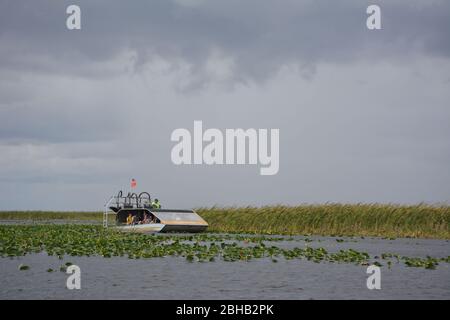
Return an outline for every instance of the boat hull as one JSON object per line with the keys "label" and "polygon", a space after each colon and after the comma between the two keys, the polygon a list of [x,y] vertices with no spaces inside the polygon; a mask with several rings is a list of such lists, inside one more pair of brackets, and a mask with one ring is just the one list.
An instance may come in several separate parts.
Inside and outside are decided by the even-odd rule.
{"label": "boat hull", "polygon": [[143,233],[150,233],[161,232],[161,230],[166,226],[163,224],[141,224],[137,225],[131,225],[119,226],[115,227],[117,230],[126,232]]}
{"label": "boat hull", "polygon": [[199,216],[195,211],[191,210],[161,209],[133,208],[125,208],[120,210],[117,212],[116,221],[120,224],[125,223],[128,216],[130,215],[140,217],[139,220],[146,214],[156,218],[157,222],[155,223],[128,225],[121,225],[116,228],[119,230],[144,233],[157,232],[191,232],[193,233],[206,231],[208,223]]}
{"label": "boat hull", "polygon": [[182,225],[179,224],[175,225],[165,225],[163,229],[159,232],[181,232],[196,233],[205,231],[207,229],[208,225]]}

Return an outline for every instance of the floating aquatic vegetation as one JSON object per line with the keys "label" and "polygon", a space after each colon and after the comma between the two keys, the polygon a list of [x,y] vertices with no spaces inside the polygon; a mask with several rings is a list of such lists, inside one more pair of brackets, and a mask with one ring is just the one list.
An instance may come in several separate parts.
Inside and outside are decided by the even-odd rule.
{"label": "floating aquatic vegetation", "polygon": [[21,263],[18,267],[18,270],[24,271],[22,270],[28,270],[29,268],[29,266],[22,264]]}
{"label": "floating aquatic vegetation", "polygon": [[404,264],[410,267],[422,267],[426,269],[436,269],[436,268],[439,263],[439,259],[434,258],[427,256],[429,257],[423,258],[415,258],[403,257]]}
{"label": "floating aquatic vegetation", "polygon": [[[325,262],[330,263],[349,263],[357,265],[382,265],[377,259],[387,260],[389,268],[394,258],[397,263],[403,262],[406,266],[433,269],[441,262],[450,262],[450,257],[440,258],[414,258],[404,257],[391,253],[384,253],[379,256],[371,257],[368,253],[350,249],[329,252],[324,248],[309,247],[309,238],[296,240],[304,246],[287,249],[273,245],[281,241],[292,241],[296,239],[278,236],[260,236],[217,234],[173,235],[146,235],[134,233],[123,233],[110,229],[105,229],[100,226],[84,225],[5,225],[0,227],[0,257],[7,257],[23,256],[30,253],[45,252],[49,255],[62,259],[69,256],[102,256],[106,258],[115,257],[127,257],[131,259],[165,257],[170,256],[183,258],[190,262],[209,262],[220,260],[229,262],[238,261],[248,261],[265,258],[275,263],[282,258],[286,260],[301,259],[317,263]],[[67,261],[58,268],[64,273],[72,263]],[[49,273],[54,269],[48,269]]]}

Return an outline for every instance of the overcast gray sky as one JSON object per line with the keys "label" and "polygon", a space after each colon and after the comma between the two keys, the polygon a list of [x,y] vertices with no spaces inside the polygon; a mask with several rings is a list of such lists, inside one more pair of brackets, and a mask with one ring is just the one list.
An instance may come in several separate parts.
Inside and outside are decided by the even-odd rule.
{"label": "overcast gray sky", "polygon": [[[340,202],[450,203],[450,1],[441,0],[379,1],[215,0],[102,1],[2,0],[0,7],[0,209],[100,210],[109,196],[121,189],[127,190],[130,178],[136,178],[139,191],[146,190],[159,198],[166,207],[182,207]],[[193,129],[193,120],[202,120],[204,128],[280,128],[280,170],[276,176],[260,176],[258,166],[175,166],[170,160],[172,130],[179,128]],[[382,9],[382,30],[371,31],[366,28],[366,6],[376,3]],[[66,7],[71,4],[80,5],[82,14],[82,30],[70,31],[66,28]]]}

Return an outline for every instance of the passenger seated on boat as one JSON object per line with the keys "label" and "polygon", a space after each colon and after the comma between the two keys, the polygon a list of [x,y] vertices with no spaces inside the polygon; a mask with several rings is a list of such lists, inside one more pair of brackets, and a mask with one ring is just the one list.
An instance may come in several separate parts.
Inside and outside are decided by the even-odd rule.
{"label": "passenger seated on boat", "polygon": [[127,218],[126,223],[128,225],[134,224],[133,223],[134,218],[131,214],[130,212]]}
{"label": "passenger seated on boat", "polygon": [[147,224],[150,223],[150,219],[147,213],[144,213],[144,217],[141,223],[143,224]]}

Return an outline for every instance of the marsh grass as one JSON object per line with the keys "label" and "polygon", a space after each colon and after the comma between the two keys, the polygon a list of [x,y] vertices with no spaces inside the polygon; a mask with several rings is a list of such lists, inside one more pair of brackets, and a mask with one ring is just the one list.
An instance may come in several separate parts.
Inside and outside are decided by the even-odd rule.
{"label": "marsh grass", "polygon": [[[394,238],[401,237],[450,239],[450,206],[443,205],[435,206],[423,204],[407,206],[384,204],[326,204],[322,205],[280,206],[251,207],[205,208],[195,209],[209,224],[208,231],[212,232],[266,234],[295,235],[355,236],[373,236]],[[102,221],[102,212],[57,212],[35,211],[2,211],[0,215],[0,220],[79,220]],[[110,215],[110,221],[114,221],[114,216]]]}
{"label": "marsh grass", "polygon": [[307,234],[337,236],[370,236],[393,237],[435,238],[450,239],[450,206],[432,206],[424,204],[409,206],[374,204],[359,204],[355,205],[337,204],[326,204],[324,205],[306,205],[293,207],[285,206],[230,208],[201,208],[196,211],[211,225],[208,230],[214,232],[230,232],[264,234],[286,234],[290,235]]}
{"label": "marsh grass", "polygon": [[38,220],[87,220],[98,221],[102,220],[102,212],[87,212],[79,211],[81,212],[69,211],[0,211],[0,220]]}

